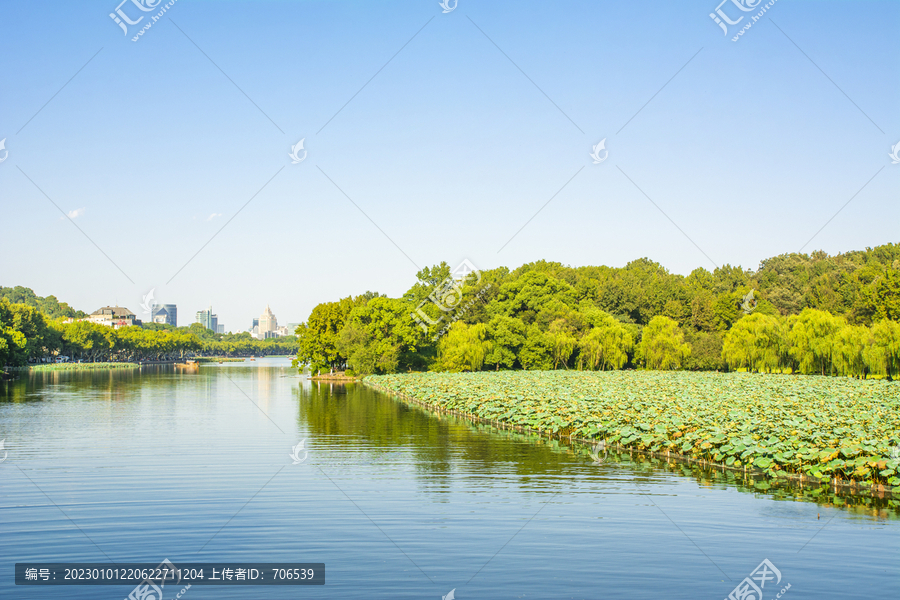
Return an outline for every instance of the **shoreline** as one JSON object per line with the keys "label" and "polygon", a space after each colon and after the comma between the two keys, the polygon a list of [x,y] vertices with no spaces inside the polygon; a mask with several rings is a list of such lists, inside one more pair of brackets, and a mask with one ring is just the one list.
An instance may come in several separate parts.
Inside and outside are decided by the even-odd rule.
{"label": "shoreline", "polygon": [[[640,455],[696,465],[724,472],[730,471],[744,474],[752,479],[790,483],[799,487],[822,488],[854,494],[861,492],[867,492],[880,498],[900,496],[900,486],[893,487],[881,484],[869,486],[861,485],[854,481],[833,478],[827,482],[802,474],[785,473],[779,476],[773,476],[758,468],[736,467],[713,461],[693,458],[689,455],[670,451],[656,452],[636,448],[615,443],[607,443],[607,448],[631,454],[636,453]],[[572,434],[557,434],[495,419],[488,419],[475,414],[446,408],[441,405],[430,403],[371,382],[365,377],[361,382],[365,385],[377,391],[438,413],[453,415],[474,422],[488,424],[496,428],[531,434],[550,439],[566,440],[592,446],[601,440],[586,438]]]}
{"label": "shoreline", "polygon": [[106,363],[50,363],[38,365],[31,365],[20,367],[8,367],[7,372],[43,372],[62,371],[83,370],[106,369],[129,368],[138,368],[144,364],[172,364],[169,362],[147,363],[104,362]]}

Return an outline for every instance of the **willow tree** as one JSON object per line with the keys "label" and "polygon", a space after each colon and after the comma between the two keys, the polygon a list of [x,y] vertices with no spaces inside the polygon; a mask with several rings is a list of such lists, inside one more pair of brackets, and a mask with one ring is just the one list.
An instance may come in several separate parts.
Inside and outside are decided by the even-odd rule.
{"label": "willow tree", "polygon": [[554,370],[561,364],[567,368],[567,364],[577,344],[577,340],[573,332],[572,328],[565,319],[560,318],[553,321],[550,325],[547,335],[552,346],[553,366]]}
{"label": "willow tree", "polygon": [[441,369],[453,372],[472,371],[480,370],[492,345],[490,341],[486,339],[487,328],[485,324],[468,325],[461,321],[456,321],[449,329],[446,335],[439,340],[438,347],[438,358]]}
{"label": "willow tree", "polygon": [[790,345],[790,353],[796,359],[800,372],[807,374],[830,374],[834,369],[834,354],[837,332],[846,325],[843,319],[832,316],[829,312],[806,308],[801,313],[793,322],[788,338]]}
{"label": "willow tree", "polygon": [[578,341],[579,356],[578,361],[579,368],[585,366],[591,370],[598,369],[602,370],[613,369],[620,369],[628,361],[628,352],[632,350],[634,345],[632,336],[622,324],[609,314],[604,313],[593,321],[594,326]]}
{"label": "willow tree", "polygon": [[730,368],[746,368],[751,371],[772,372],[782,366],[781,358],[784,354],[785,344],[784,333],[781,321],[777,318],[769,315],[755,313],[738,320],[726,334],[723,341],[722,357]]}
{"label": "willow tree", "polygon": [[863,353],[864,360],[870,373],[882,376],[900,377],[900,323],[888,320],[881,320],[871,328],[872,343],[864,348]]}
{"label": "willow tree", "polygon": [[834,347],[832,353],[832,361],[834,369],[837,375],[864,378],[868,370],[868,366],[865,359],[865,349],[873,344],[874,340],[872,332],[868,327],[856,325],[845,325],[836,332],[834,340]]}
{"label": "willow tree", "polygon": [[684,334],[677,322],[670,318],[663,316],[655,316],[643,330],[641,342],[638,347],[638,355],[646,368],[664,370],[680,368],[684,360],[690,356],[691,350],[690,345],[684,342]]}

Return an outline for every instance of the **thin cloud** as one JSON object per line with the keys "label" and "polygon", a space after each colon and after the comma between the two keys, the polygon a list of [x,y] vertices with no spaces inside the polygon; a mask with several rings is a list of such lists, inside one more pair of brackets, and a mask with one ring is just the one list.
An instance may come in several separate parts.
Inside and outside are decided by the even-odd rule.
{"label": "thin cloud", "polygon": [[[85,213],[85,207],[82,207],[68,212],[67,215],[69,219],[75,219],[81,216]],[[61,217],[60,220],[64,220],[64,217]]]}

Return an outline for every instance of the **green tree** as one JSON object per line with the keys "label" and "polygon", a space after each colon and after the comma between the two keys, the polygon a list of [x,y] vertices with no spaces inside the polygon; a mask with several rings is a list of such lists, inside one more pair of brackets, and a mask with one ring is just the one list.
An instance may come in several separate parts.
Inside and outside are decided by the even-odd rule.
{"label": "green tree", "polygon": [[683,368],[694,371],[715,371],[727,369],[727,365],[722,358],[723,338],[721,334],[715,331],[690,331],[688,328],[685,332],[685,341],[691,346],[691,355],[684,360]]}
{"label": "green tree", "polygon": [[550,370],[553,366],[553,343],[543,331],[536,325],[531,325],[526,328],[525,342],[522,347],[519,354],[518,359],[523,368],[529,370]]}
{"label": "green tree", "polygon": [[458,320],[449,329],[446,335],[440,339],[438,346],[438,356],[441,369],[453,372],[476,371],[481,370],[487,355],[491,349],[492,343],[486,339],[487,328],[485,324],[468,325]]}
{"label": "green tree", "polygon": [[[362,373],[371,372],[390,373],[400,369],[422,368],[426,363],[429,344],[425,334],[411,317],[411,305],[403,300],[377,297],[353,309],[347,319],[347,326],[352,326],[353,330],[340,338],[340,343],[337,349],[344,356],[366,357],[361,362],[351,359],[350,364],[356,372]],[[371,363],[374,359],[374,369],[370,371]]]}
{"label": "green tree", "polygon": [[37,296],[32,289],[20,286],[12,287],[4,287],[0,286],[0,298],[6,298],[11,304],[23,304],[38,310],[42,313],[49,319],[76,318],[83,318],[87,316],[84,312],[75,310],[66,303],[60,303],[55,296],[51,295],[46,297]]}
{"label": "green tree", "polygon": [[485,358],[485,363],[494,365],[497,370],[502,366],[508,369],[513,368],[517,357],[525,341],[526,325],[519,319],[502,315],[497,315],[491,319],[488,325],[487,337],[492,342],[491,347]]}
{"label": "green tree", "polygon": [[790,346],[790,352],[797,362],[800,372],[807,374],[830,374],[833,369],[833,353],[837,332],[845,324],[843,319],[836,318],[826,311],[807,308],[803,310],[793,323],[788,338]]}
{"label": "green tree", "polygon": [[843,324],[835,334],[835,345],[831,355],[837,375],[864,378],[867,373],[867,364],[865,358],[865,349],[874,343],[874,337],[871,330],[867,327],[859,325],[851,325]]}
{"label": "green tree", "polygon": [[578,342],[579,356],[579,368],[586,366],[590,371],[598,368],[602,370],[622,368],[628,362],[628,354],[633,348],[633,337],[621,323],[609,314],[598,311],[600,315],[592,315],[591,322],[593,326],[582,337]]}
{"label": "green tree", "polygon": [[667,370],[680,368],[684,360],[690,356],[691,348],[684,340],[684,334],[677,322],[670,318],[663,316],[655,316],[643,330],[642,337],[638,349],[638,357],[642,360],[645,367],[649,369]]}
{"label": "green tree", "polygon": [[784,351],[785,342],[782,324],[777,317],[754,313],[739,320],[724,336],[722,357],[728,364],[730,368],[746,368],[752,371],[765,372],[769,373],[779,369]]}
{"label": "green tree", "polygon": [[882,320],[875,324],[871,329],[872,343],[866,346],[863,351],[863,358],[869,372],[875,375],[884,376],[895,378],[900,377],[900,324],[894,321]]}
{"label": "green tree", "polygon": [[37,360],[49,354],[55,349],[51,347],[52,337],[44,315],[36,309],[25,304],[11,303],[4,298],[0,298],[0,334],[5,341],[0,351],[5,355],[4,363],[13,366],[23,366],[30,360]]}
{"label": "green tree", "polygon": [[321,303],[314,307],[309,319],[296,328],[298,347],[294,367],[308,366],[311,372],[334,369],[342,370],[346,367],[348,356],[340,352],[338,345],[339,336],[354,308],[365,305],[369,299],[366,295],[354,298],[348,297],[335,302]]}
{"label": "green tree", "polygon": [[28,341],[24,334],[14,325],[14,318],[13,305],[4,298],[0,298],[0,367],[7,366],[19,366],[25,363],[27,356],[27,349]]}
{"label": "green tree", "polygon": [[547,334],[551,344],[553,361],[553,368],[556,369],[561,364],[566,368],[568,368],[567,364],[577,344],[573,329],[564,318],[560,318],[553,321],[550,325]]}

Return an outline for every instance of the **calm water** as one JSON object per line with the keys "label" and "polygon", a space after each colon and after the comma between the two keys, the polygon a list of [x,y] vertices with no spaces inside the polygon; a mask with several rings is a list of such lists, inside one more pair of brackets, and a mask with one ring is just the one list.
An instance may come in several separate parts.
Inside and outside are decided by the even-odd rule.
{"label": "calm water", "polygon": [[[900,583],[900,516],[890,502],[849,497],[806,500],[804,491],[768,489],[765,483],[729,481],[708,472],[620,455],[595,466],[582,448],[506,433],[410,407],[362,387],[318,385],[297,377],[285,359],[203,366],[198,374],[176,374],[170,366],[126,372],[36,374],[0,387],[0,434],[10,455],[0,466],[0,598],[120,600],[134,586],[26,587],[12,585],[16,561],[173,562],[325,562],[325,587],[193,587],[182,597],[190,600],[230,598],[441,598],[454,588],[459,600],[518,598],[696,598],[722,599],[766,557],[782,572],[782,585],[767,584],[763,598],[772,598],[786,582],[792,585],[783,598],[892,597]],[[307,461],[292,465],[291,448],[306,438]],[[167,600],[180,590],[167,587]]]}

